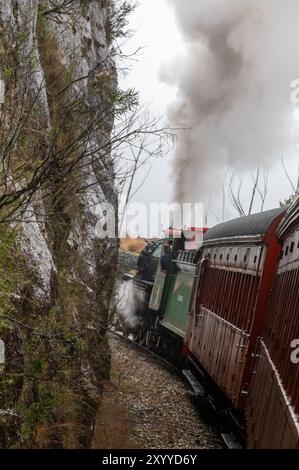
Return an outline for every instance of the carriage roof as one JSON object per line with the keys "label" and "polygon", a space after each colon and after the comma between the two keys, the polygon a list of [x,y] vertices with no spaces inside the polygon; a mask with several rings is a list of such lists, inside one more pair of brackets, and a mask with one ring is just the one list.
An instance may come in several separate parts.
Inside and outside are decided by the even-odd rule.
{"label": "carriage roof", "polygon": [[235,219],[217,225],[210,229],[204,236],[204,245],[207,245],[223,241],[233,241],[238,242],[250,240],[254,240],[259,241],[267,234],[273,222],[285,212],[286,208],[278,208],[275,209]]}

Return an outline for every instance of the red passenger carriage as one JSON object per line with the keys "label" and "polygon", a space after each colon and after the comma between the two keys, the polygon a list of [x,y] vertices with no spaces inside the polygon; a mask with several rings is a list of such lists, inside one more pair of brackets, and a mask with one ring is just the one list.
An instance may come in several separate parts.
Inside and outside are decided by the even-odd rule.
{"label": "red passenger carriage", "polygon": [[191,306],[185,340],[185,344],[192,357],[199,362],[229,399],[235,408],[244,410],[251,380],[254,355],[256,350],[257,340],[262,331],[268,297],[273,284],[280,253],[280,246],[276,237],[276,229],[284,214],[284,209],[277,209],[223,223],[209,230],[205,236]]}
{"label": "red passenger carriage", "polygon": [[292,350],[291,345],[294,340],[299,338],[299,200],[290,209],[278,230],[278,236],[282,246],[281,256],[273,289],[271,293],[261,337],[259,341],[255,368],[256,368],[248,403],[248,427],[249,447],[268,448],[299,448],[299,364],[292,362],[291,357]]}

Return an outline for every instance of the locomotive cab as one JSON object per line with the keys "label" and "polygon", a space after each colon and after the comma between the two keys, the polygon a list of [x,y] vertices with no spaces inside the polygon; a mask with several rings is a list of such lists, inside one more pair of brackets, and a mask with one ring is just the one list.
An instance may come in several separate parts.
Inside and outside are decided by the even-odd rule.
{"label": "locomotive cab", "polygon": [[138,258],[137,263],[137,267],[138,271],[135,277],[149,282],[153,282],[157,269],[161,257],[163,245],[161,240],[153,241],[148,244],[141,253]]}
{"label": "locomotive cab", "polygon": [[169,359],[174,361],[177,356],[181,353],[188,315],[188,310],[193,286],[200,241],[206,229],[177,230],[170,228],[165,231],[160,248],[161,257],[158,263],[150,296],[149,301],[143,310],[138,336],[138,341],[161,353]]}

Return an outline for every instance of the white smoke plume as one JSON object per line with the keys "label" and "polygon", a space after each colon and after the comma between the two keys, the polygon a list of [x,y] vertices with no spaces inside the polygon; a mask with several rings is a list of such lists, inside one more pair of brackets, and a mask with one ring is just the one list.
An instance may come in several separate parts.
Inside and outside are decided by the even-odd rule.
{"label": "white smoke plume", "polygon": [[179,202],[206,201],[211,191],[219,189],[224,168],[232,168],[239,173],[262,166],[270,168],[274,160],[278,158],[288,145],[295,142],[293,114],[294,109],[290,99],[292,81],[299,77],[299,1],[293,0],[168,0],[175,10],[177,21],[185,41],[185,51],[173,64],[165,66],[161,72],[162,79],[177,87],[177,98],[169,110],[169,117],[171,121],[187,125],[190,129],[181,132],[177,144],[174,167],[175,189],[175,199]]}
{"label": "white smoke plume", "polygon": [[118,284],[117,295],[117,307],[118,315],[122,321],[124,328],[129,330],[138,326],[140,321],[140,316],[138,316],[138,310],[141,309],[141,310],[146,308],[146,302],[147,302],[145,294],[142,290],[137,289],[135,285],[133,280],[128,280],[124,281],[120,281]]}

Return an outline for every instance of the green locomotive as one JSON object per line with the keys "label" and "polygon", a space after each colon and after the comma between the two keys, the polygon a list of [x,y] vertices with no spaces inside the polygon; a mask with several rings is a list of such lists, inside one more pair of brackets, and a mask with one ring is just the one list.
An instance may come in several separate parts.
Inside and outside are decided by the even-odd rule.
{"label": "green locomotive", "polygon": [[[180,236],[168,230],[163,240],[155,242],[155,246],[149,246],[141,253],[138,272],[134,279],[135,290],[146,292],[146,299],[139,307],[138,316],[139,320],[134,330],[134,340],[161,354],[171,361],[176,361],[182,350],[188,316],[188,311],[195,277],[197,260],[199,255],[198,242],[205,230],[201,229],[193,230],[190,238],[190,232],[180,231]],[[151,266],[156,262],[156,274],[151,273],[149,278],[149,271],[144,265]],[[151,251],[151,257],[159,252],[159,260],[148,259],[148,251]]]}

